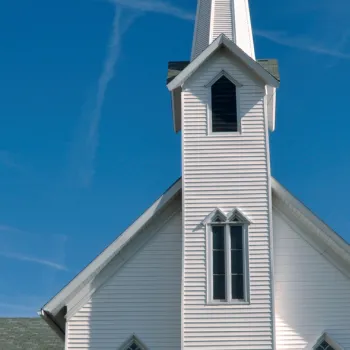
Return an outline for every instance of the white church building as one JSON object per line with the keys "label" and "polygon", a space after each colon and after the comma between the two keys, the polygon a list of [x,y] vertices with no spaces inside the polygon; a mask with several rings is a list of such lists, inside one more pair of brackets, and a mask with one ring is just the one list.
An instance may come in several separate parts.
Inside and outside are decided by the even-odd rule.
{"label": "white church building", "polygon": [[65,342],[65,350],[331,350],[350,349],[350,246],[271,176],[269,134],[275,130],[276,90],[280,85],[277,60],[256,60],[248,0],[198,0],[191,60],[187,62],[169,62],[168,85],[171,97],[174,129],[182,136],[182,176],[148,209],[104,251],[41,309],[40,314]]}

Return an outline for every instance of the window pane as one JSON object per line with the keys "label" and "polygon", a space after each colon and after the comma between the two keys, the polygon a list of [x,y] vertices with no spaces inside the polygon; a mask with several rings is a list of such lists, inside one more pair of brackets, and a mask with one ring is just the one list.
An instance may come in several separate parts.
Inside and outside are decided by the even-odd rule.
{"label": "window pane", "polygon": [[214,226],[212,227],[213,235],[213,249],[224,249],[224,226]]}
{"label": "window pane", "polygon": [[226,298],[225,278],[225,275],[214,275],[213,284],[213,299],[216,300],[225,300]]}
{"label": "window pane", "polygon": [[214,275],[219,274],[225,274],[225,254],[224,250],[221,250],[217,251],[213,251],[213,271]]}
{"label": "window pane", "polygon": [[243,249],[243,227],[241,226],[232,226],[230,227],[231,239],[231,249]]}
{"label": "window pane", "polygon": [[231,276],[232,280],[232,299],[237,299],[241,300],[244,299],[244,290],[243,275],[233,275]]}
{"label": "window pane", "polygon": [[243,274],[243,251],[241,250],[231,250],[231,273],[234,274]]}
{"label": "window pane", "polygon": [[212,132],[228,132],[237,131],[237,115],[236,86],[228,79],[223,75],[212,87]]}

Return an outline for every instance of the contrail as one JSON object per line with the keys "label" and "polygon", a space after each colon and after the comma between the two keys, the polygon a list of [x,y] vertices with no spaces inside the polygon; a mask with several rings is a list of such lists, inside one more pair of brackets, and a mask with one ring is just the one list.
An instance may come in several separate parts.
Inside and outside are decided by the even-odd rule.
{"label": "contrail", "polygon": [[182,19],[191,21],[195,19],[194,13],[184,10],[173,5],[167,2],[162,1],[158,0],[109,0],[110,2],[141,11],[148,12],[161,13],[173,16]]}
{"label": "contrail", "polygon": [[[150,12],[166,14],[185,20],[194,20],[194,14],[174,6],[166,2],[158,0],[106,0],[115,5],[115,12],[112,31],[109,42],[107,54],[101,74],[98,80],[97,91],[93,108],[88,109],[87,113],[83,113],[82,120],[82,124],[78,130],[79,134],[74,145],[72,154],[73,162],[72,167],[78,171],[78,182],[84,187],[88,187],[91,183],[95,172],[95,168],[94,164],[98,147],[98,137],[99,127],[107,89],[114,76],[116,64],[120,55],[121,41],[123,34],[127,31],[134,21],[136,17],[145,12]],[[138,10],[131,18],[121,26],[122,7]]]}
{"label": "contrail", "polygon": [[85,117],[83,114],[83,125],[81,126],[80,135],[75,146],[75,156],[79,159],[74,159],[73,161],[78,164],[78,172],[79,182],[85,187],[90,185],[94,175],[94,165],[98,144],[98,138],[99,126],[101,119],[102,111],[105,100],[106,92],[110,83],[114,76],[116,64],[120,54],[121,43],[121,39],[126,30],[130,27],[136,16],[130,17],[128,21],[121,27],[121,18],[122,12],[121,8],[116,5],[115,8],[115,13],[113,21],[112,31],[109,42],[107,54],[103,67],[103,69],[98,80],[96,99],[93,108],[89,110]]}
{"label": "contrail", "polygon": [[63,265],[59,264],[46,260],[34,257],[16,253],[0,252],[0,256],[10,259],[18,260],[21,261],[25,261],[35,263],[49,267],[58,270],[65,271],[69,270]]}
{"label": "contrail", "polygon": [[[319,45],[312,42],[306,38],[302,37],[290,37],[283,32],[269,31],[258,30],[254,31],[255,36],[256,35],[264,38],[280,45],[299,49],[317,54],[334,57],[341,59],[350,59],[350,53],[343,52],[338,49],[327,48]],[[342,40],[347,40],[347,36],[346,38]]]}

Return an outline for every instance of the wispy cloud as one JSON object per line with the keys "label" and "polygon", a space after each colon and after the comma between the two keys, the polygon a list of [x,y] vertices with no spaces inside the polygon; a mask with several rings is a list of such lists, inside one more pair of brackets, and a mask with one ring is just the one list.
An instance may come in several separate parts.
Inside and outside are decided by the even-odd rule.
{"label": "wispy cloud", "polygon": [[[114,77],[116,64],[120,55],[121,44],[123,36],[138,16],[145,12],[149,12],[165,14],[185,20],[194,20],[194,14],[188,11],[179,8],[167,2],[156,0],[106,0],[114,5],[115,9],[113,24],[106,57],[104,62],[103,69],[97,83],[97,91],[92,108],[87,108],[87,112],[83,113],[82,118],[82,122],[79,128],[77,137],[73,144],[72,155],[72,165],[79,184],[83,187],[88,187],[91,183],[95,173],[95,162],[98,146],[99,130],[106,93],[110,83]],[[135,10],[133,15],[128,14],[129,17],[124,16],[122,7]],[[91,101],[87,101],[86,105],[91,105]]]}
{"label": "wispy cloud", "polygon": [[65,271],[69,270],[63,265],[59,264],[58,264],[48,260],[46,260],[31,256],[27,256],[19,253],[3,252],[0,251],[0,256],[10,259],[18,260],[21,261],[25,261],[42,265],[58,270]]}
{"label": "wispy cloud", "polygon": [[166,14],[172,16],[185,20],[194,20],[195,14],[175,6],[168,2],[156,0],[109,0],[109,1],[122,6],[127,7],[141,11],[146,12],[150,12]]}
{"label": "wispy cloud", "polygon": [[[5,258],[19,261],[28,262],[48,267],[57,270],[64,271],[68,271],[67,267],[61,262],[64,260],[65,246],[67,239],[66,235],[46,234],[45,235],[30,233],[12,226],[6,225],[0,225],[0,239],[1,245],[0,256]],[[57,261],[52,261],[53,257],[57,257]],[[41,256],[46,254],[48,256]]]}
{"label": "wispy cloud", "polygon": [[19,233],[23,233],[25,232],[17,228],[6,225],[0,225],[0,232],[12,232]]}
{"label": "wispy cloud", "polygon": [[[350,59],[350,53],[342,52],[338,42],[334,47],[335,48],[326,47],[321,44],[315,43],[309,39],[304,37],[294,37],[290,36],[284,32],[274,31],[255,30],[254,33],[256,35],[264,38],[280,45],[288,47],[296,48],[301,50],[323,55],[333,57],[340,59]],[[344,40],[342,37],[342,48],[344,45]],[[346,41],[350,38],[347,36]]]}
{"label": "wispy cloud", "polygon": [[130,17],[122,24],[122,9],[115,5],[115,12],[112,31],[109,42],[107,53],[101,74],[98,80],[97,87],[97,92],[93,106],[82,116],[82,122],[77,139],[74,145],[73,156],[74,167],[77,169],[78,182],[84,187],[89,186],[93,178],[95,170],[94,166],[98,145],[98,136],[103,107],[105,100],[106,94],[109,84],[114,77],[116,64],[120,54],[121,42],[122,37],[137,16]]}

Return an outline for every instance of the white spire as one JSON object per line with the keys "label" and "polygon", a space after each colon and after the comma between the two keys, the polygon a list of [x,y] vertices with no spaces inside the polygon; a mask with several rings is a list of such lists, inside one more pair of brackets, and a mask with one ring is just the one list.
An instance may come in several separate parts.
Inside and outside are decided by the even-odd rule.
{"label": "white spire", "polygon": [[255,60],[255,54],[250,15],[248,0],[198,0],[196,20],[192,52],[192,60],[198,56],[203,51],[221,34],[225,34],[229,39],[233,41],[244,51]]}

